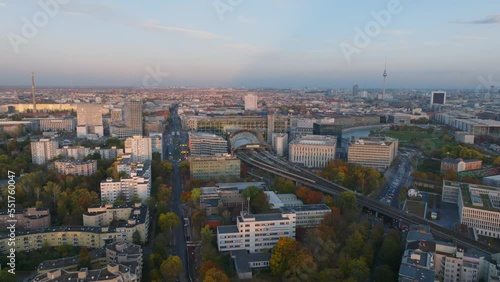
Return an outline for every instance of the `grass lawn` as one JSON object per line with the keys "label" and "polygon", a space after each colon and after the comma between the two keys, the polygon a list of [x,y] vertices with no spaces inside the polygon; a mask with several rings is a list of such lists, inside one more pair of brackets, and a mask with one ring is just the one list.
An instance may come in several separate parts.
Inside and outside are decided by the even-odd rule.
{"label": "grass lawn", "polygon": [[442,147],[445,143],[441,138],[442,134],[438,133],[417,132],[409,131],[384,131],[380,134],[390,137],[395,138],[399,140],[400,145],[404,146],[405,145],[413,145],[418,146],[424,150],[429,153],[436,149]]}

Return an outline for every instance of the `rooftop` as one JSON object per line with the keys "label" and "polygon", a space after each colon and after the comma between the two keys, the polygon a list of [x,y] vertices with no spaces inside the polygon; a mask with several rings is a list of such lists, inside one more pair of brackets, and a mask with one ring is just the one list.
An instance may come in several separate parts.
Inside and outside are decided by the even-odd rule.
{"label": "rooftop", "polygon": [[309,204],[311,205],[307,205],[288,207],[283,207],[281,208],[282,212],[287,213],[303,212],[310,211],[331,211],[330,207],[324,204]]}
{"label": "rooftop", "polygon": [[229,225],[225,226],[218,226],[217,228],[217,232],[220,234],[233,233],[237,233],[239,232],[237,226],[235,225]]}
{"label": "rooftop", "polygon": [[232,258],[234,259],[235,263],[235,267],[238,273],[246,273],[251,272],[250,262],[260,262],[269,261],[271,257],[271,253],[249,253],[245,250],[236,250],[230,252]]}

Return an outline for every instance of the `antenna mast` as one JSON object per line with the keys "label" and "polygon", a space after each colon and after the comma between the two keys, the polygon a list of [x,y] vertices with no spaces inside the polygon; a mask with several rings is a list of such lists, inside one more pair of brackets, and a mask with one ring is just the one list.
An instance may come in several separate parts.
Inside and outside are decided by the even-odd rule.
{"label": "antenna mast", "polygon": [[33,71],[32,74],[32,92],[33,108],[33,112],[36,112],[36,106],[35,89],[35,76]]}
{"label": "antenna mast", "polygon": [[386,90],[386,79],[387,75],[386,66],[386,58],[385,60],[384,71],[383,76],[384,80],[383,78],[383,87],[382,100],[383,102],[384,98]]}

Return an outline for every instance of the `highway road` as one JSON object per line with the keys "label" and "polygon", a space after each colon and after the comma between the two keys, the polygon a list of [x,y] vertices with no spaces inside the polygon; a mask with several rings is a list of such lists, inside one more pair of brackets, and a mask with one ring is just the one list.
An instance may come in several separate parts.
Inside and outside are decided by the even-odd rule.
{"label": "highway road", "polygon": [[[328,194],[336,196],[345,191],[351,191],[342,186],[320,177],[308,171],[277,157],[271,153],[262,149],[238,149],[235,153],[241,161],[248,165],[253,166],[276,175],[284,177],[308,186]],[[421,224],[430,226],[433,232],[436,236],[456,242],[460,246],[466,248],[474,248],[489,254],[493,254],[500,253],[500,248],[492,247],[477,241],[471,239],[454,231],[441,226],[435,223],[411,214],[405,213],[398,209],[388,205],[383,204],[379,201],[357,194],[357,202],[362,206],[376,212],[410,224]]]}

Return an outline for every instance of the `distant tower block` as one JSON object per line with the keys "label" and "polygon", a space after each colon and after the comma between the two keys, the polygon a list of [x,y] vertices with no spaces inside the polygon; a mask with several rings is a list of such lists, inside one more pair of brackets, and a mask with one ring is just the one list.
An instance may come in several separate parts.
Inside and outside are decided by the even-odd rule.
{"label": "distant tower block", "polygon": [[36,105],[35,88],[35,79],[34,72],[32,72],[32,94],[33,108],[33,112],[36,112]]}
{"label": "distant tower block", "polygon": [[384,98],[386,90],[386,79],[387,75],[386,66],[386,61],[385,63],[383,77],[384,78],[383,81],[383,87],[382,100],[384,100]]}

